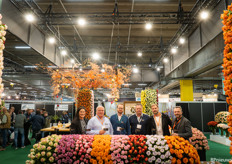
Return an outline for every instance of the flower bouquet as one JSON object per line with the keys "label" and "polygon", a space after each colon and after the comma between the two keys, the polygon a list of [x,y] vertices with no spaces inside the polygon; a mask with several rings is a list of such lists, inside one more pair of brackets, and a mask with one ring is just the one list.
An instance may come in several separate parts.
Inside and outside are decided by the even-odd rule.
{"label": "flower bouquet", "polygon": [[127,157],[130,147],[130,145],[128,143],[129,137],[125,135],[114,135],[116,136],[112,136],[111,143],[111,149],[110,147],[111,155],[111,160],[112,160],[114,164],[119,163],[129,163],[128,156]]}
{"label": "flower bouquet", "polygon": [[113,162],[111,160],[110,150],[111,140],[111,136],[109,135],[96,135],[95,134],[94,139],[92,146],[91,157],[90,162],[94,164],[104,164],[102,163],[108,164],[112,164]]}
{"label": "flower bouquet", "polygon": [[191,143],[195,148],[197,150],[209,150],[209,147],[208,142],[206,137],[201,131],[196,128],[192,128],[192,136],[193,137],[189,138],[190,145]]}
{"label": "flower bouquet", "polygon": [[216,133],[216,127],[218,123],[215,121],[211,121],[206,124],[210,127],[209,128],[213,133],[214,136]]}
{"label": "flower bouquet", "polygon": [[163,162],[167,163],[171,163],[172,156],[171,155],[170,150],[169,152],[169,147],[166,142],[165,138],[162,136],[154,135],[150,135],[152,136],[147,135],[146,137],[147,137],[146,145],[148,145],[148,150],[147,148],[146,154],[148,158],[148,163],[159,163]]}
{"label": "flower bouquet", "polygon": [[226,137],[229,137],[229,134],[228,129],[231,127],[226,124],[218,124],[217,127],[219,127],[221,131],[221,135],[223,135],[224,130],[226,134]]}
{"label": "flower bouquet", "polygon": [[229,117],[230,113],[226,111],[221,111],[223,112],[218,112],[215,116],[215,121],[219,123],[228,123],[227,118],[228,115]]}
{"label": "flower bouquet", "polygon": [[143,163],[148,161],[148,157],[146,157],[146,153],[147,149],[146,140],[147,142],[146,136],[142,135],[129,135],[129,139],[130,138],[128,142],[130,146],[131,146],[129,151],[128,158],[130,163]]}
{"label": "flower bouquet", "polygon": [[188,141],[181,137],[177,136],[165,136],[166,141],[167,139],[167,143],[169,146],[171,155],[173,158],[171,163],[173,164],[177,163],[178,164],[186,163],[185,164],[189,163],[192,164],[200,164],[200,158],[197,152],[197,151]]}
{"label": "flower bouquet", "polygon": [[42,138],[41,141],[37,144],[33,145],[33,147],[30,151],[31,153],[27,156],[31,159],[26,161],[26,164],[30,164],[49,163],[53,163],[55,162],[56,152],[57,152],[56,147],[58,146],[59,140],[63,137],[60,135],[53,135],[45,138]]}

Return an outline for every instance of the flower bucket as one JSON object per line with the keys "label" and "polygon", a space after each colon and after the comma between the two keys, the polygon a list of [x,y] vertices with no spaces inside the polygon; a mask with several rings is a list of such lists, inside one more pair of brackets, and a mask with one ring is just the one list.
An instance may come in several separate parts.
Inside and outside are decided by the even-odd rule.
{"label": "flower bucket", "polygon": [[219,133],[222,137],[224,135],[224,131],[220,128],[219,129]]}
{"label": "flower bucket", "polygon": [[212,131],[213,135],[216,135],[216,128],[213,128]]}
{"label": "flower bucket", "polygon": [[228,131],[229,130],[225,130],[226,135],[227,139],[230,135]]}

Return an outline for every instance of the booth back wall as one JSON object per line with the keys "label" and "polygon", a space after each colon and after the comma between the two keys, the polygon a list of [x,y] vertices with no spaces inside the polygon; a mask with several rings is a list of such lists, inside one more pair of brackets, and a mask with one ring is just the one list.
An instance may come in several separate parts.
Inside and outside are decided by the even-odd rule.
{"label": "booth back wall", "polygon": [[191,121],[192,126],[204,132],[211,132],[208,127],[207,124],[209,121],[213,121],[215,117],[216,114],[221,111],[228,111],[228,106],[226,102],[178,102],[177,101],[176,106],[181,106],[183,110],[183,115]]}

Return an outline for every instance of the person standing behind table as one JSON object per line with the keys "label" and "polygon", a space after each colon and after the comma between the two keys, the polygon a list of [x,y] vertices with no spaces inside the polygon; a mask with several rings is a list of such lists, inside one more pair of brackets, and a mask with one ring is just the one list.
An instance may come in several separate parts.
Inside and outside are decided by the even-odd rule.
{"label": "person standing behind table", "polygon": [[0,119],[1,121],[0,126],[0,130],[3,138],[2,147],[1,149],[0,147],[0,151],[4,151],[7,145],[7,141],[8,131],[11,125],[11,117],[6,108],[4,106],[3,108],[3,112],[4,113],[0,114]]}
{"label": "person standing behind table", "polygon": [[33,123],[32,124],[33,137],[37,138],[36,139],[36,143],[38,142],[40,137],[38,136],[37,135],[43,127],[45,122],[43,117],[44,116],[40,115],[40,111],[38,108],[36,111],[36,115],[32,117],[32,118],[28,121]]}
{"label": "person standing behind table", "polygon": [[68,113],[65,111],[62,113],[62,118],[61,119],[62,123],[68,123],[69,119]]}
{"label": "person standing behind table", "polygon": [[29,133],[29,131],[31,124],[29,121],[34,115],[33,114],[33,109],[27,109],[26,113],[24,114],[26,118],[26,123],[24,125],[24,132],[25,140],[24,145],[26,146],[27,145],[31,145],[31,143],[28,137]]}
{"label": "person standing behind table", "polygon": [[[48,117],[48,112],[46,111],[43,112],[44,122],[45,120],[44,128],[49,128],[50,126],[51,121],[51,117],[49,115]],[[41,132],[42,138],[43,138],[49,135],[49,132],[43,132],[45,131]]]}
{"label": "person standing behind table", "polygon": [[178,136],[182,137],[187,140],[191,137],[192,137],[192,134],[191,123],[188,119],[181,115],[183,114],[181,106],[176,106],[174,109],[174,114],[176,118],[173,121],[173,132],[175,132],[171,135],[174,136]]}
{"label": "person standing behind table", "polygon": [[148,120],[146,125],[147,129],[147,134],[150,135],[161,135],[165,136],[166,135],[170,136],[169,127],[169,126],[172,127],[172,122],[169,117],[168,115],[164,114],[159,112],[159,108],[158,105],[154,104],[152,106],[151,104],[152,113],[153,111],[153,116],[151,116]]}
{"label": "person standing behind table", "polygon": [[131,134],[144,134],[145,136],[146,132],[146,122],[149,118],[149,116],[147,115],[142,113],[142,106],[141,104],[137,104],[135,110],[136,114],[133,115],[129,117],[129,120],[131,128]]}
{"label": "person standing behind table", "polygon": [[104,107],[102,106],[98,106],[96,110],[96,116],[92,117],[89,121],[87,125],[87,128],[86,133],[89,134],[93,135],[98,134],[102,135],[105,134],[113,135],[113,130],[110,120],[106,117],[104,115]]}
{"label": "person standing behind table", "polygon": [[18,146],[18,133],[22,134],[21,135],[21,148],[22,148],[26,147],[24,145],[25,136],[24,138],[24,124],[26,121],[26,117],[23,113],[23,111],[19,110],[18,113],[18,115],[16,115],[15,122],[14,133],[15,133],[14,137],[15,147],[17,150]]}
{"label": "person standing behind table", "polygon": [[79,107],[73,120],[71,123],[70,129],[70,133],[73,134],[86,134],[86,128],[88,123],[88,119],[86,117],[85,119],[86,112],[85,107]]}
{"label": "person standing behind table", "polygon": [[130,125],[129,120],[127,116],[123,114],[123,104],[118,104],[117,107],[117,114],[111,116],[110,120],[113,127],[114,135],[121,134],[130,135],[131,133]]}

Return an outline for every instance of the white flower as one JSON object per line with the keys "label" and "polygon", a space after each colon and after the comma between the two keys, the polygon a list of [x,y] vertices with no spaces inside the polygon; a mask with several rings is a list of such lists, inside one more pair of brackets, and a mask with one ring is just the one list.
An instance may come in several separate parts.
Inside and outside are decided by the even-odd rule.
{"label": "white flower", "polygon": [[150,153],[152,152],[148,151],[145,153],[149,156],[152,154]]}

